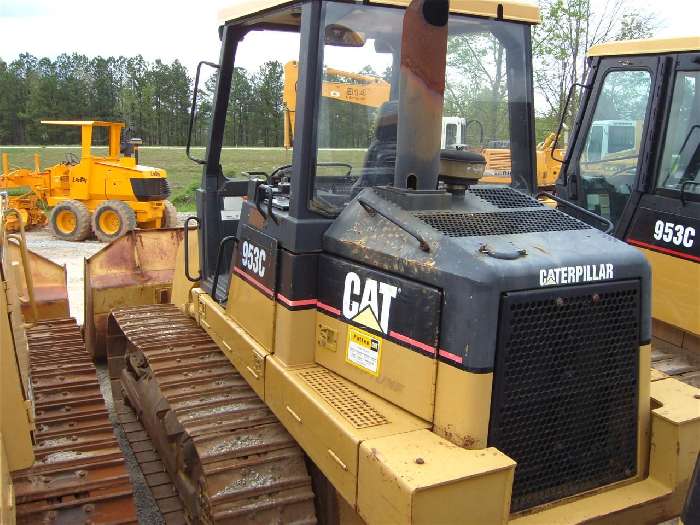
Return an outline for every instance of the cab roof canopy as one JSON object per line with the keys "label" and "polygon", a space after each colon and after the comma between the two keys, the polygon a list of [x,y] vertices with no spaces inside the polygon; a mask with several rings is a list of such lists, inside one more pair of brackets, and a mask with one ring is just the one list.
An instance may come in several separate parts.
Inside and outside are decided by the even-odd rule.
{"label": "cab roof canopy", "polygon": [[[474,15],[493,18],[498,18],[499,6],[502,6],[502,18],[506,20],[534,23],[539,23],[540,19],[539,9],[536,5],[524,2],[503,0],[450,0],[450,12],[454,13]],[[293,3],[285,0],[239,0],[219,11],[219,23],[224,24],[258,14],[280,6],[289,5]],[[357,1],[358,4],[368,4],[405,7],[409,5],[410,0],[371,0],[366,2]]]}
{"label": "cab roof canopy", "polygon": [[617,41],[600,44],[593,46],[588,50],[587,55],[591,57],[602,56],[634,55],[691,52],[700,50],[700,36],[693,36],[691,37],[661,38]]}
{"label": "cab roof canopy", "polygon": [[120,122],[100,121],[96,120],[80,121],[60,121],[42,120],[41,122],[42,124],[53,125],[78,126],[94,126],[103,127],[118,126],[123,127],[124,123]]}

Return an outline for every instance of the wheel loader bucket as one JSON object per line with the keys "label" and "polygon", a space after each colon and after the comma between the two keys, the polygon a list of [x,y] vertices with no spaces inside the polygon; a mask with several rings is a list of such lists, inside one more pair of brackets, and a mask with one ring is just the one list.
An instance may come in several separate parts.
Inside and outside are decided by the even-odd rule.
{"label": "wheel loader bucket", "polygon": [[[33,322],[68,317],[69,309],[66,270],[65,266],[59,265],[40,255],[27,249],[26,254],[29,271],[29,276],[27,276],[27,270],[23,261],[20,236],[15,235],[8,235],[9,271],[14,272],[14,281],[17,285],[22,314],[26,322]],[[36,316],[32,307],[32,297],[28,288],[33,287],[33,301],[36,306]]]}
{"label": "wheel loader bucket", "polygon": [[133,231],[111,243],[91,257],[85,260],[84,273],[85,280],[84,323],[84,335],[87,349],[94,360],[102,360],[106,358],[106,349],[105,340],[108,317],[111,311],[126,306],[171,303],[172,284],[175,272],[177,253],[184,235],[182,229],[167,229]]}

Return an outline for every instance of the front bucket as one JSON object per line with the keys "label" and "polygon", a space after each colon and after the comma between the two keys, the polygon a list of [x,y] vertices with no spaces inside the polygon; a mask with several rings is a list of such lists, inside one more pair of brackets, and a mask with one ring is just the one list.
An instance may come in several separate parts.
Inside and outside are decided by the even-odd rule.
{"label": "front bucket", "polygon": [[114,241],[85,261],[85,298],[84,335],[87,349],[94,360],[104,360],[106,356],[106,338],[107,318],[112,310],[127,306],[131,306],[170,303],[173,279],[176,265],[176,255],[184,234],[182,229],[166,229],[133,231]]}
{"label": "front bucket", "polygon": [[[32,280],[27,280],[25,270],[21,256],[20,241],[17,236],[10,236],[8,247],[10,270],[16,274],[12,276],[17,284],[17,291],[20,301],[22,314],[26,322],[64,318],[69,316],[69,306],[67,286],[66,268],[30,250],[26,251]],[[33,297],[37,310],[37,317],[35,320],[31,305],[31,299],[28,288],[28,282],[32,283]]]}

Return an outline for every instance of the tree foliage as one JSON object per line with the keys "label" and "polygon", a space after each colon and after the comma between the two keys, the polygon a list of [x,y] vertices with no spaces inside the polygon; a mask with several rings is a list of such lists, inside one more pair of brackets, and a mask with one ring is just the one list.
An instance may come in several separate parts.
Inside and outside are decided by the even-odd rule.
{"label": "tree foliage", "polygon": [[[546,122],[549,129],[563,118],[566,125],[570,126],[578,103],[578,91],[574,95],[564,116],[566,98],[572,85],[584,83],[588,72],[586,52],[591,46],[604,42],[614,40],[651,37],[656,29],[656,17],[651,13],[647,13],[627,0],[540,0],[542,23],[535,27],[533,38],[534,76],[536,93],[541,104],[536,108],[539,117]],[[540,129],[540,135],[549,131]]]}
{"label": "tree foliage", "polygon": [[[0,144],[79,144],[79,128],[40,125],[41,120],[70,120],[91,119],[124,121],[148,145],[182,145],[186,143],[193,83],[187,69],[177,60],[169,64],[157,60],[150,62],[141,57],[93,57],[74,53],[59,55],[56,59],[40,58],[25,53],[8,63],[0,59]],[[281,63],[271,60],[254,72],[236,68],[224,145],[261,146],[279,146],[282,142],[282,102],[283,68]],[[204,144],[207,139],[216,77],[212,76],[201,86],[198,96],[198,119],[193,134],[194,144]]]}

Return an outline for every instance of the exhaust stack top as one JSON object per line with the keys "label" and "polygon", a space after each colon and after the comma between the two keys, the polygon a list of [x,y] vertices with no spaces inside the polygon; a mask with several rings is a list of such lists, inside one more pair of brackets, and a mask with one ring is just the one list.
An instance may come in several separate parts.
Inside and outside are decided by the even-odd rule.
{"label": "exhaust stack top", "polygon": [[449,0],[413,0],[404,14],[399,85],[399,111],[397,146],[397,156],[394,178],[394,187],[424,190],[436,189],[440,164],[440,134],[444,96],[449,7]]}

